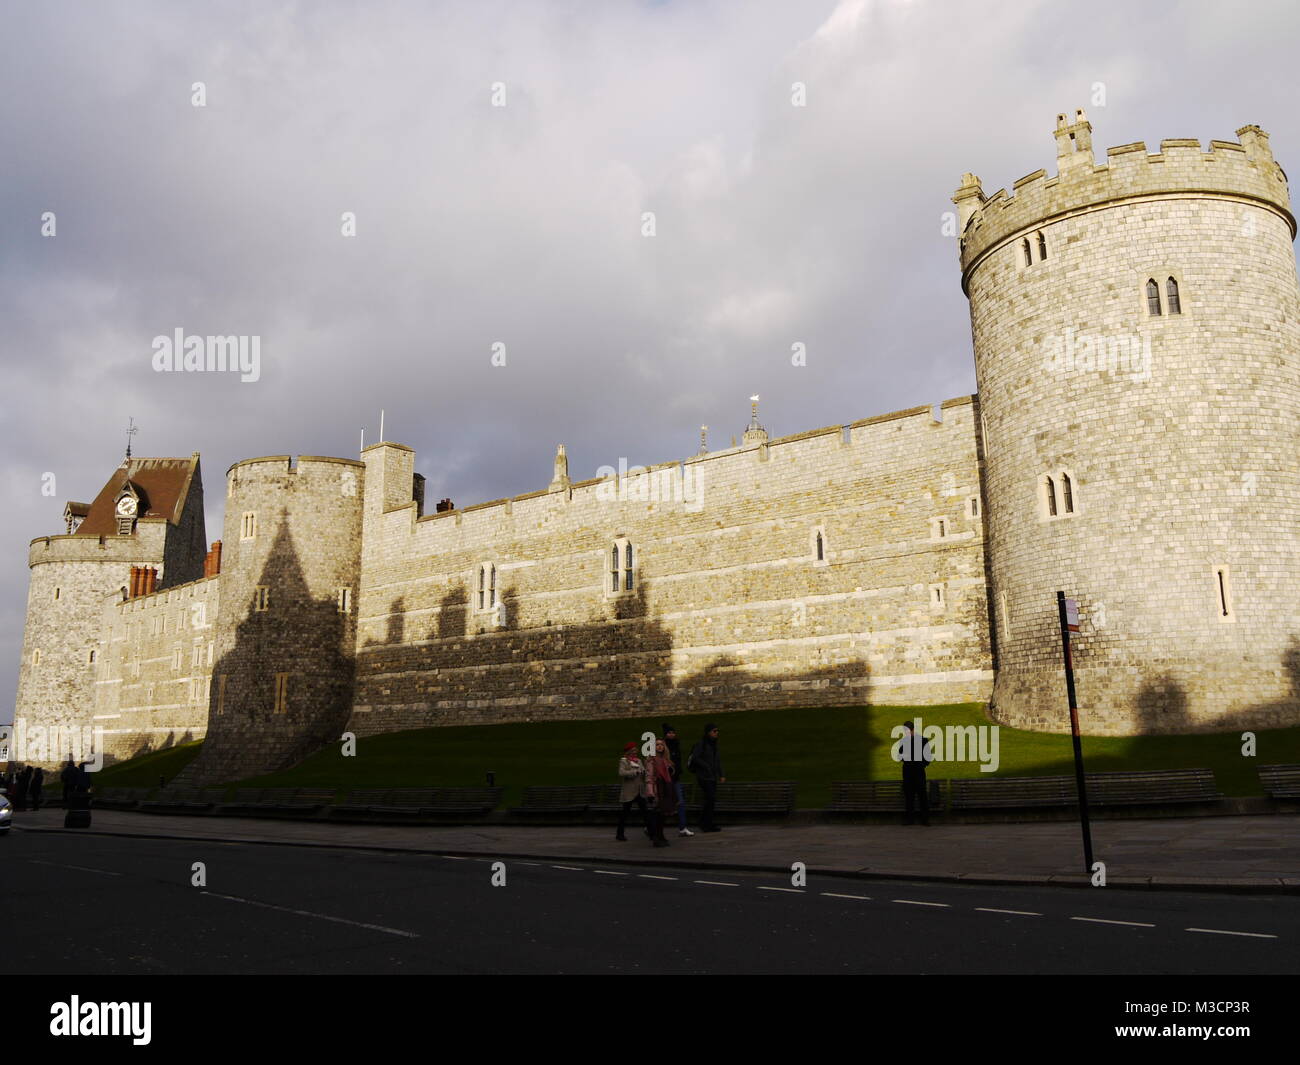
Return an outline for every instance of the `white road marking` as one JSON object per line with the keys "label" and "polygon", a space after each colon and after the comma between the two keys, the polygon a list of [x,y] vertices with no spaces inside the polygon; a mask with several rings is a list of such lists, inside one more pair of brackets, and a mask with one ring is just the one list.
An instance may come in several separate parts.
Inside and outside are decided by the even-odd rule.
{"label": "white road marking", "polygon": [[1042,913],[1031,911],[1024,911],[994,908],[976,907],[975,910],[981,912],[999,913],[1002,914],[1035,916],[1042,916]]}
{"label": "white road marking", "polygon": [[734,887],[739,885],[734,883],[720,882],[701,880],[695,880],[694,883],[715,886],[730,886]]}
{"label": "white road marking", "polygon": [[572,871],[585,871],[578,867],[574,867],[559,865],[552,865],[552,868],[557,869]]}
{"label": "white road marking", "polygon": [[847,899],[864,900],[870,900],[870,897],[866,896],[845,894],[830,892],[821,892],[823,896]]}
{"label": "white road marking", "polygon": [[759,885],[758,890],[765,890],[785,892],[804,894],[804,890],[799,888],[776,886]]}
{"label": "white road marking", "polygon": [[291,914],[339,923],[408,938],[420,938],[419,934],[374,924],[353,921],[348,919],[302,910],[283,907],[250,899],[207,891],[202,891],[203,895]]}
{"label": "white road marking", "polygon": [[624,872],[601,870],[597,869],[592,871],[598,875],[608,875],[623,876],[625,877],[631,874]]}
{"label": "white road marking", "polygon": [[1137,927],[1146,927],[1151,928],[1156,926],[1150,923],[1115,920],[1073,916],[1071,920],[1088,922]]}
{"label": "white road marking", "polygon": [[42,860],[31,859],[27,859],[28,863],[46,865],[56,867],[95,873],[112,876],[123,876],[123,873],[82,866],[51,862]]}
{"label": "white road marking", "polygon": [[1273,934],[1267,934],[1215,929],[1188,927],[1184,931],[1214,934],[1230,935],[1259,938],[1278,938],[1278,936]]}
{"label": "white road marking", "polygon": [[540,866],[541,863],[518,861],[517,860],[516,864],[527,866]]}
{"label": "white road marking", "polygon": [[925,901],[898,899],[890,900],[895,903],[942,908],[949,908],[950,904]]}
{"label": "white road marking", "polygon": [[470,860],[464,856],[442,855],[445,859],[450,860]]}
{"label": "white road marking", "polygon": [[676,881],[680,878],[647,874],[637,874],[639,878],[651,879],[669,881]]}

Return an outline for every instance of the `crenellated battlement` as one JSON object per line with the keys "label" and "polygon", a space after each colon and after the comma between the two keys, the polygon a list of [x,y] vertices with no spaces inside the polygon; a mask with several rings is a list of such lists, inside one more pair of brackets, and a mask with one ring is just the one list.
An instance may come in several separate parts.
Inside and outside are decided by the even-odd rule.
{"label": "crenellated battlement", "polygon": [[1149,198],[1185,194],[1241,201],[1268,209],[1283,217],[1295,236],[1296,222],[1291,210],[1286,174],[1273,158],[1267,134],[1255,124],[1237,130],[1238,141],[1212,140],[1206,151],[1196,139],[1165,139],[1157,153],[1149,153],[1144,141],[1108,148],[1104,162],[1095,161],[1091,144],[1091,127],[1081,109],[1071,123],[1064,114],[1057,117],[1058,172],[1054,177],[1041,169],[1016,180],[1010,196],[1003,188],[986,197],[979,178],[967,172],[952,200],[958,206],[963,290],[973,269],[991,252],[1065,217]]}
{"label": "crenellated battlement", "polygon": [[166,518],[150,519],[138,519],[136,534],[126,536],[104,535],[57,534],[39,537],[30,541],[28,567],[46,563],[77,562],[110,562],[133,563],[158,562],[161,558],[167,522]]}

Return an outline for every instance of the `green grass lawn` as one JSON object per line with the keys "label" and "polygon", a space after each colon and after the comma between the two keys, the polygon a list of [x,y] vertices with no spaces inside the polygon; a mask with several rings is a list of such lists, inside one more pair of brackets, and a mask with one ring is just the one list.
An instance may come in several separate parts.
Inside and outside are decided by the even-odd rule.
{"label": "green grass lawn", "polygon": [[[516,804],[525,785],[615,783],[617,760],[624,744],[649,730],[659,733],[661,718],[460,726],[399,732],[359,739],[355,757],[341,757],[339,746],[322,750],[291,769],[237,782],[243,786],[352,788],[483,784],[489,770],[506,790],[505,804]],[[728,781],[797,780],[799,807],[825,806],[834,780],[896,779],[901,773],[889,755],[892,728],[908,718],[920,718],[923,726],[988,724],[982,703],[924,707],[891,706],[783,709],[673,718],[686,754],[709,720],[717,722]],[[1256,765],[1300,761],[1300,728],[1258,732],[1257,758],[1242,758],[1240,732],[1180,736],[1084,737],[1085,766],[1091,771],[1209,767],[1215,771],[1219,789],[1227,795],[1260,795]],[[1071,737],[1000,728],[998,774],[1011,776],[1073,773]],[[113,786],[156,784],[159,775],[173,776],[192,756],[196,743],[139,758],[102,772],[99,784]],[[932,764],[930,779],[980,776],[977,761]]]}
{"label": "green grass lawn", "polygon": [[93,776],[95,788],[112,787],[140,787],[157,786],[161,777],[170,781],[196,756],[201,748],[201,741],[193,741],[152,752],[106,767]]}

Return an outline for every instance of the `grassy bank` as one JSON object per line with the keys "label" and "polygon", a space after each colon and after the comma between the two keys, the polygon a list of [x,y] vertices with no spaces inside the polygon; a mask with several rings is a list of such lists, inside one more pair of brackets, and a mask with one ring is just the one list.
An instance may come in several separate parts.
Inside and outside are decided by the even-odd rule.
{"label": "grassy bank", "polygon": [[[243,786],[348,788],[483,784],[489,770],[506,789],[506,804],[517,803],[524,785],[615,782],[615,766],[623,744],[649,730],[659,734],[662,721],[656,718],[463,726],[400,732],[360,739],[355,757],[343,757],[336,745],[319,752],[288,770],[238,781]],[[832,780],[897,779],[900,768],[890,759],[891,729],[910,717],[924,725],[987,725],[983,703],[927,707],[892,706],[788,709],[673,718],[686,751],[701,736],[706,719],[718,722],[726,775],[731,781],[797,780],[800,807],[819,807],[829,801]],[[1257,764],[1300,761],[1300,728],[1258,732],[1258,757],[1242,758],[1240,732],[1180,736],[1084,737],[1086,767],[1091,771],[1208,767],[1215,771],[1219,789],[1227,795],[1259,795]],[[1071,738],[1002,727],[999,731],[999,774],[1012,776],[1072,773]],[[159,775],[174,776],[199,746],[191,744],[142,757],[103,771],[100,786],[156,785]],[[934,779],[981,776],[978,761],[935,763],[930,774]]]}

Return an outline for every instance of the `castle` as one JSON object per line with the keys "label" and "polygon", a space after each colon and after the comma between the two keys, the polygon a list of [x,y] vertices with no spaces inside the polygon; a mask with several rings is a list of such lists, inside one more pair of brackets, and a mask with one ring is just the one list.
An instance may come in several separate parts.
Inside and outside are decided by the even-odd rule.
{"label": "castle", "polygon": [[1059,588],[1081,603],[1074,662],[1084,731],[1121,734],[1278,726],[1300,723],[1300,310],[1287,182],[1262,129],[1244,126],[1237,142],[1174,140],[1113,148],[1097,163],[1085,114],[1057,116],[1057,177],[1040,170],[989,197],[968,173],[954,196],[963,288],[969,298],[979,394],[772,440],[754,415],[739,444],[646,469],[572,482],[561,446],[548,487],[522,496],[426,513],[413,450],[386,440],[363,449],[360,459],[276,456],[240,461],[228,469],[222,540],[206,544],[199,459],[127,459],[90,504],[68,503],[65,533],[35,539],[16,719],[46,729],[102,728],[110,759],[206,735],[194,780],[236,779],[289,764],[348,730],[359,735],[436,725],[612,715],[650,717],[714,709],[989,700],[995,721],[1044,731],[1067,728],[1056,597]]}

